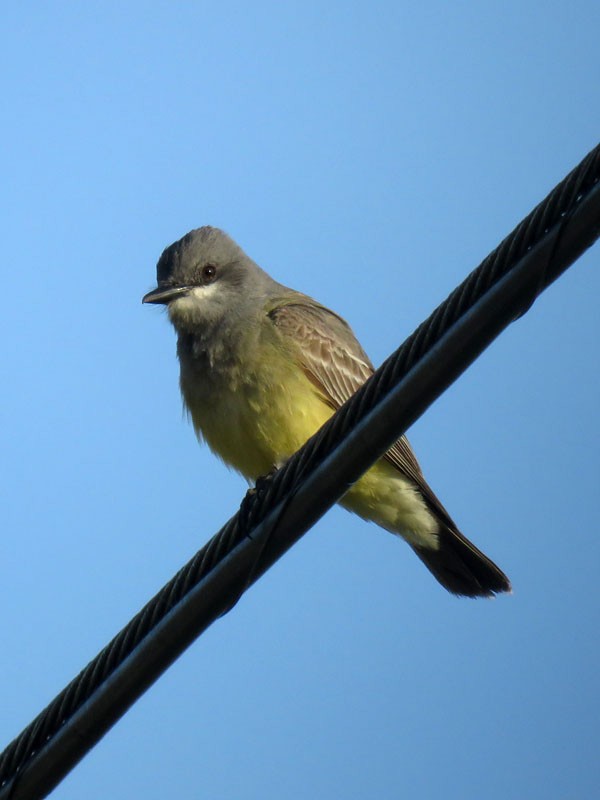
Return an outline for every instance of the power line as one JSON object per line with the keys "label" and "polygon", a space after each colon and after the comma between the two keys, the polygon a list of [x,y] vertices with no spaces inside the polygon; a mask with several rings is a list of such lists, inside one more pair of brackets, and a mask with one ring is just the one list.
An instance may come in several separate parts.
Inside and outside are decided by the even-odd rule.
{"label": "power line", "polygon": [[374,375],[288,463],[269,480],[260,482],[255,493],[246,498],[239,511],[0,755],[0,800],[30,800],[46,796],[55,786],[198,635],[235,604],[243,592],[264,573],[427,408],[446,389],[510,322],[527,311],[538,295],[564,271],[600,236],[600,145],[560,183],[390,357]]}

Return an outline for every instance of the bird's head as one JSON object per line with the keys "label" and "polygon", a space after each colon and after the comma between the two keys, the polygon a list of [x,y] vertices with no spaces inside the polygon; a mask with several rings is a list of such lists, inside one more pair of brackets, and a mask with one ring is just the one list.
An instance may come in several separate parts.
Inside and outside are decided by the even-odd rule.
{"label": "bird's head", "polygon": [[165,249],[157,264],[157,287],[143,296],[142,303],[166,304],[171,322],[178,331],[191,332],[212,327],[228,317],[241,316],[249,304],[267,296],[267,289],[276,283],[254,263],[228,235],[216,228],[205,226],[192,231]]}

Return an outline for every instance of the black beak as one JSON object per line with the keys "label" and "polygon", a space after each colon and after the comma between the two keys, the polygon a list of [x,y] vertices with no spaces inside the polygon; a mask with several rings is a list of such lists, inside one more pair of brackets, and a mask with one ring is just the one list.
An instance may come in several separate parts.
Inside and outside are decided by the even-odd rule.
{"label": "black beak", "polygon": [[170,287],[157,287],[146,294],[142,299],[142,303],[163,304],[167,304],[173,300],[189,292],[192,287],[184,286],[172,286]]}

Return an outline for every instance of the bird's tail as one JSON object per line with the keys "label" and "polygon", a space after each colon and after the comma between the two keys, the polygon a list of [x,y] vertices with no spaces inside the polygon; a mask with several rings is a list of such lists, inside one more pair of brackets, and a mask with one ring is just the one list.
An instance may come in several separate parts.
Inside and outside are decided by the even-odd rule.
{"label": "bird's tail", "polygon": [[435,549],[413,546],[415,552],[440,583],[449,591],[455,594],[472,597],[491,596],[501,592],[511,592],[510,580],[497,566],[463,535],[440,521],[438,535],[439,547]]}

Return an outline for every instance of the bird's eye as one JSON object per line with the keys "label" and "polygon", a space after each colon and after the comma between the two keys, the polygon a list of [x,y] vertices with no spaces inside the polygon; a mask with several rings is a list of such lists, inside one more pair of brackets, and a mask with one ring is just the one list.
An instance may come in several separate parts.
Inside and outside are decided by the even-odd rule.
{"label": "bird's eye", "polygon": [[202,276],[205,283],[209,283],[213,281],[216,277],[217,271],[216,267],[212,264],[207,264],[202,267]]}

